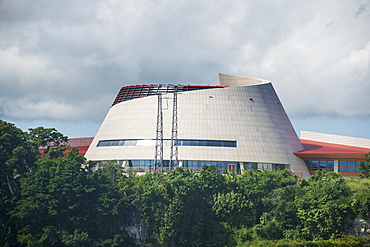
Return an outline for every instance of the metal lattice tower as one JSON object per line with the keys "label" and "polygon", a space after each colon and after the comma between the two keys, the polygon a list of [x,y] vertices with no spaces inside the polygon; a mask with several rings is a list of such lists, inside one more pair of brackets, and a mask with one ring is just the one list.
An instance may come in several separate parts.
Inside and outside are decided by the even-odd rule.
{"label": "metal lattice tower", "polygon": [[172,126],[171,145],[170,164],[170,169],[172,170],[173,168],[178,166],[178,126],[177,107],[177,86],[174,86],[173,97],[173,107],[172,122]]}
{"label": "metal lattice tower", "polygon": [[159,169],[159,171],[163,171],[163,122],[162,103],[162,94],[159,90],[158,93],[158,102],[157,121],[156,137],[155,152],[155,157],[154,170],[157,171],[157,166]]}

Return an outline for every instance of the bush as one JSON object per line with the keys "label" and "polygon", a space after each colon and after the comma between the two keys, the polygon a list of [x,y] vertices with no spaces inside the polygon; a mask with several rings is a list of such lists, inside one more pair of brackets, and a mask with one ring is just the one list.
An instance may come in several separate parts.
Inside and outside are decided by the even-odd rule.
{"label": "bush", "polygon": [[370,237],[358,237],[351,235],[346,235],[342,237],[337,239],[323,240],[315,241],[295,240],[291,240],[285,239],[269,241],[268,240],[256,241],[249,241],[242,244],[238,245],[238,247],[246,247],[253,246],[260,247],[264,246],[285,247],[349,247],[347,246],[355,247],[359,246],[370,245]]}

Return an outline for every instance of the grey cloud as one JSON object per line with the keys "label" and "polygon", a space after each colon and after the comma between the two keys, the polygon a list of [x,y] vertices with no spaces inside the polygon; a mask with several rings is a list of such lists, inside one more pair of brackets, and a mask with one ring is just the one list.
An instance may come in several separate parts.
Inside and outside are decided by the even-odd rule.
{"label": "grey cloud", "polygon": [[295,116],[306,114],[338,114],[344,116],[368,116],[370,107],[366,97],[370,92],[369,83],[369,72],[370,34],[367,30],[370,19],[367,2],[361,1],[311,1],[307,2],[277,1],[149,1],[142,0],[122,1],[109,0],[103,1],[41,1],[35,2],[2,0],[0,4],[0,115],[22,119],[35,118],[76,120],[90,116],[109,107],[120,87],[124,85],[150,83],[217,84],[217,72],[264,78],[273,82],[288,112]]}

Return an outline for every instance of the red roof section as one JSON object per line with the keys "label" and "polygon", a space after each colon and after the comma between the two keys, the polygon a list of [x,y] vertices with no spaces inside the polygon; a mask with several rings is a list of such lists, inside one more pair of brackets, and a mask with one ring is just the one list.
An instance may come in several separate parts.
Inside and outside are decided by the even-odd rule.
{"label": "red roof section", "polygon": [[87,137],[83,138],[73,138],[69,139],[68,144],[69,145],[72,147],[89,146],[93,140],[95,138],[93,137]]}
{"label": "red roof section", "polygon": [[[88,149],[90,145],[94,138],[95,137],[87,137],[83,138],[70,138],[67,144],[69,146],[64,153],[66,153],[70,151],[74,148],[78,148],[80,154],[84,156]],[[45,151],[46,147],[40,147],[39,150],[40,154],[44,154],[44,149]]]}
{"label": "red roof section", "polygon": [[330,159],[351,160],[365,160],[365,154],[370,152],[370,148],[365,148],[336,144],[321,142],[301,139],[300,140],[305,150],[293,153],[297,155],[297,156],[303,159]]}
{"label": "red roof section", "polygon": [[301,142],[304,148],[304,150],[296,153],[359,153],[363,154],[368,153],[370,152],[370,149],[366,148],[357,147],[344,145],[335,144],[320,142],[300,139]]}

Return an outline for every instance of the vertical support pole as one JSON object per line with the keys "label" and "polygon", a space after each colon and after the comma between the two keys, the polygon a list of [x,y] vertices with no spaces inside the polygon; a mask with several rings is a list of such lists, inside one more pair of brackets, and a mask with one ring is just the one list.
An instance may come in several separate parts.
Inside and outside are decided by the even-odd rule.
{"label": "vertical support pole", "polygon": [[339,173],[339,161],[338,160],[334,160],[334,171],[335,173]]}
{"label": "vertical support pole", "polygon": [[156,137],[155,152],[155,156],[154,171],[157,171],[157,166],[159,169],[159,171],[163,171],[163,122],[162,103],[162,94],[159,90],[158,93],[158,103],[157,118]]}
{"label": "vertical support pole", "polygon": [[173,97],[173,105],[172,124],[171,144],[170,164],[170,169],[171,171],[174,167],[178,166],[178,126],[177,107],[177,86],[174,86]]}
{"label": "vertical support pole", "polygon": [[244,172],[244,163],[243,162],[239,162],[240,169],[240,173],[243,174]]}

